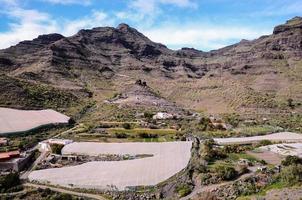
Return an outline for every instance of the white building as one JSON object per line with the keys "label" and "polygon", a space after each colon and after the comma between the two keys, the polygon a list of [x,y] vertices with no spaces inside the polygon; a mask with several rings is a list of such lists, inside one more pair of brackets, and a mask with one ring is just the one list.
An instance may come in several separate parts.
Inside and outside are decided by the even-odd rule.
{"label": "white building", "polygon": [[50,139],[48,140],[44,140],[46,141],[39,142],[39,150],[42,151],[51,151],[51,149],[50,145],[55,144],[64,145],[64,146],[73,142],[73,140],[63,139]]}
{"label": "white building", "polygon": [[73,142],[73,140],[63,139],[49,139],[48,142],[50,144],[56,144],[65,145],[69,144]]}
{"label": "white building", "polygon": [[172,119],[173,117],[173,115],[169,113],[163,112],[159,112],[153,116],[153,119]]}

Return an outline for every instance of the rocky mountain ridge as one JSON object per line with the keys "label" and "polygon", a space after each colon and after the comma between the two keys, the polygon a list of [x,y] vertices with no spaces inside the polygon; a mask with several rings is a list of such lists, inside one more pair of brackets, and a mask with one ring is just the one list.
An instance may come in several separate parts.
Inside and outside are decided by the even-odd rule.
{"label": "rocky mountain ridge", "polygon": [[[301,88],[296,85],[301,83],[301,76],[297,73],[301,71],[302,45],[302,17],[296,17],[276,27],[272,35],[264,36],[251,41],[243,40],[236,44],[221,49],[205,52],[189,48],[184,48],[174,51],[161,44],[153,42],[135,29],[121,23],[117,28],[107,27],[102,27],[85,30],[81,30],[73,36],[65,37],[59,34],[42,35],[31,41],[25,41],[6,49],[0,50],[0,73],[35,84],[43,84],[64,90],[81,91],[88,89],[95,93],[104,89],[104,83],[109,84],[108,89],[114,91],[122,91],[125,81],[132,84],[138,79],[143,79],[155,89],[160,91],[161,95],[185,107],[217,112],[211,108],[222,102],[227,102],[223,109],[218,109],[218,112],[226,112],[241,109],[245,111],[247,107],[255,111],[254,107],[267,107],[278,108],[284,106],[286,98],[292,98],[299,103],[302,99]],[[207,101],[206,97],[213,98],[211,102]],[[242,98],[241,102],[236,102],[238,98]],[[181,88],[188,88],[186,91]]]}

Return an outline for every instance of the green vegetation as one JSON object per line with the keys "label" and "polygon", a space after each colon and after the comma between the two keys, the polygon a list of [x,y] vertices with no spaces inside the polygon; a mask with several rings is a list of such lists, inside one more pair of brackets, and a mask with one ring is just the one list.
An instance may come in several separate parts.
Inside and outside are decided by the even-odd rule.
{"label": "green vegetation", "polygon": [[[44,199],[49,200],[78,200],[83,199],[82,197],[78,197],[70,195],[71,194],[60,193],[53,191],[47,188],[45,189],[40,188],[36,189],[33,189],[27,190],[22,193],[18,194],[19,193],[13,194],[10,195],[12,196],[6,199],[27,199],[40,200]],[[5,199],[7,198],[3,198],[3,200]]]}
{"label": "green vegetation", "polygon": [[52,143],[51,148],[52,153],[57,154],[61,154],[61,151],[64,146],[64,145],[57,144],[53,144]]}
{"label": "green vegetation", "polygon": [[108,131],[109,134],[124,133],[131,135],[148,134],[166,135],[172,135],[177,133],[178,132],[174,129],[155,129],[137,128],[133,129],[115,128],[109,128]]}
{"label": "green vegetation", "polygon": [[214,161],[218,159],[226,158],[226,154],[223,152],[221,148],[215,148],[215,141],[212,139],[208,139],[210,140],[205,140],[203,143],[201,153],[202,151],[202,157],[207,161]]}
{"label": "green vegetation", "polygon": [[4,193],[5,192],[10,192],[17,191],[23,188],[16,187],[19,186],[21,182],[20,181],[19,174],[17,173],[9,173],[11,174],[6,175],[0,179],[0,186],[1,190],[0,192]]}
{"label": "green vegetation", "polygon": [[232,161],[238,161],[240,159],[246,159],[252,162],[258,162],[260,161],[253,156],[245,153],[230,153],[229,155],[228,153],[228,158],[226,159],[230,159]]}
{"label": "green vegetation", "polygon": [[248,136],[263,135],[265,134],[277,132],[282,130],[281,128],[277,126],[263,125],[256,125],[258,126],[253,126],[241,127],[234,130],[236,133],[237,131],[237,135],[244,136]]}
{"label": "green vegetation", "polygon": [[149,133],[140,133],[138,134],[140,138],[158,138],[158,134],[151,133],[153,134]]}
{"label": "green vegetation", "polygon": [[230,153],[239,153],[244,152],[248,150],[251,150],[252,148],[251,146],[245,145],[231,144],[233,145],[225,145],[223,148],[224,152],[229,154]]}
{"label": "green vegetation", "polygon": [[302,164],[302,159],[297,156],[293,156],[289,155],[290,156],[285,156],[287,157],[283,160],[282,160],[281,164],[284,166],[288,166],[293,165]]}
{"label": "green vegetation", "polygon": [[238,172],[235,169],[235,168],[225,165],[216,165],[214,169],[215,173],[217,173],[218,177],[222,179],[223,180],[231,180],[237,177],[238,176]]}
{"label": "green vegetation", "polygon": [[124,129],[131,129],[132,128],[130,124],[128,123],[124,123],[123,126]]}
{"label": "green vegetation", "polygon": [[259,142],[257,146],[258,147],[263,146],[272,145],[273,143],[269,140],[263,140]]}
{"label": "green vegetation", "polygon": [[71,196],[73,195],[63,193],[62,194],[54,195],[52,198],[52,200],[72,200],[75,199]]}
{"label": "green vegetation", "polygon": [[176,192],[177,192],[179,197],[183,197],[186,196],[192,192],[192,186],[191,186],[187,184],[182,184],[176,187]]}
{"label": "green vegetation", "polygon": [[233,127],[237,127],[239,124],[241,120],[240,117],[241,116],[235,113],[231,113],[233,114],[224,114],[223,117],[224,121],[229,124],[233,126]]}
{"label": "green vegetation", "polygon": [[292,114],[288,115],[277,115],[273,117],[273,118],[268,121],[268,125],[269,124],[273,126],[278,126],[290,131],[295,131],[293,132],[300,131],[301,133],[302,129],[302,114]]}
{"label": "green vegetation", "polygon": [[0,97],[0,106],[6,106],[6,107],[11,105],[15,106],[19,106],[29,108],[66,108],[72,106],[70,105],[75,105],[78,101],[77,97],[67,91],[60,90],[41,84],[36,84],[30,83],[9,77],[5,75],[0,75],[0,86],[1,84],[0,93],[2,94]]}
{"label": "green vegetation", "polygon": [[300,164],[296,165],[295,163],[294,165],[292,165],[285,167],[282,170],[279,177],[281,182],[289,186],[292,186],[299,183],[302,183],[302,165]]}

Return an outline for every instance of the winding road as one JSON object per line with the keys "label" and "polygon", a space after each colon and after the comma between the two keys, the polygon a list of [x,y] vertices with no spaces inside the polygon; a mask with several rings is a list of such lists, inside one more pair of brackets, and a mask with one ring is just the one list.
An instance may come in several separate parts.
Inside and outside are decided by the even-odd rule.
{"label": "winding road", "polygon": [[107,199],[99,195],[86,193],[72,191],[60,188],[58,188],[51,186],[47,186],[41,185],[30,183],[25,183],[24,186],[37,188],[46,189],[48,188],[49,189],[56,192],[64,193],[77,196],[82,197],[93,199],[100,200],[107,200]]}

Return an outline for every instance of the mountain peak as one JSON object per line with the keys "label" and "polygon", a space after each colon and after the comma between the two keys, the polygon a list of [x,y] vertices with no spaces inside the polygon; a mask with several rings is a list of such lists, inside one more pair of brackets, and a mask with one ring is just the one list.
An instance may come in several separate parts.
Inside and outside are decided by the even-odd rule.
{"label": "mountain peak", "polygon": [[123,31],[124,30],[128,30],[130,27],[128,24],[122,23],[118,25],[117,28],[119,30]]}
{"label": "mountain peak", "polygon": [[277,34],[290,30],[298,29],[302,29],[302,17],[297,16],[291,19],[286,21],[286,23],[275,27],[273,33],[273,34]]}
{"label": "mountain peak", "polygon": [[298,16],[295,17],[289,20],[287,20],[286,24],[289,25],[294,25],[302,23],[302,17]]}

